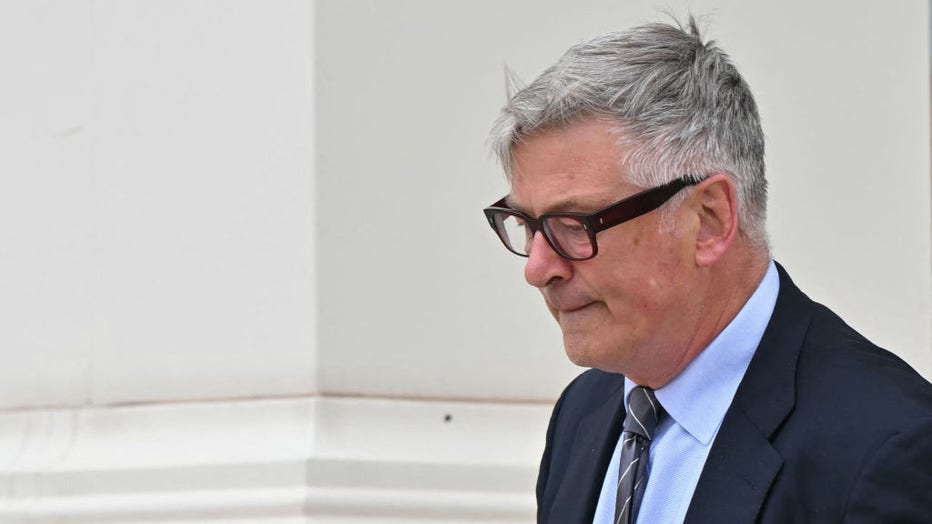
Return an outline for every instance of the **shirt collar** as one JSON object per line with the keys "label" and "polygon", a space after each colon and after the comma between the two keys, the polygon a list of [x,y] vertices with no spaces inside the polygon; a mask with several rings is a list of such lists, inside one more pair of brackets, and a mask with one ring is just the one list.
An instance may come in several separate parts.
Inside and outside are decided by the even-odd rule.
{"label": "shirt collar", "polygon": [[[726,327],[683,371],[667,384],[655,391],[656,396],[668,415],[691,435],[704,445],[709,443],[717,431],[762,337],[773,311],[779,289],[779,277],[775,265],[772,260],[764,277],[755,291],[736,316]],[[625,399],[637,384],[625,378]]]}

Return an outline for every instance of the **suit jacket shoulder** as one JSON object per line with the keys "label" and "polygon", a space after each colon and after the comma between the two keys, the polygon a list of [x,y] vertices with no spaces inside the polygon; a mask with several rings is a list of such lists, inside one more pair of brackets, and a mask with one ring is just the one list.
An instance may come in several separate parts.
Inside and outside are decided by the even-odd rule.
{"label": "suit jacket shoulder", "polygon": [[920,437],[932,425],[932,386],[902,360],[868,341],[827,308],[810,300],[794,284],[780,267],[781,289],[773,316],[724,420],[699,481],[686,522],[879,522],[927,522],[932,512],[932,496],[910,496],[932,484],[932,439]]}

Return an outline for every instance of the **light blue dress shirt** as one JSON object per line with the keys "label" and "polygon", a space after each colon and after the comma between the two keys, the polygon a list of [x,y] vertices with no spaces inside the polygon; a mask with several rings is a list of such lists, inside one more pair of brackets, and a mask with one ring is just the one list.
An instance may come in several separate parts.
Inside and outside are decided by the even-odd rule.
{"label": "light blue dress shirt", "polygon": [[[683,522],[711,446],[772,314],[779,289],[779,276],[772,260],[764,277],[753,294],[729,325],[678,375],[665,386],[654,392],[666,412],[651,443],[648,482],[637,518],[638,523],[665,524]],[[619,439],[605,476],[594,518],[594,524],[613,524],[621,439]],[[637,384],[625,379],[625,400]]]}

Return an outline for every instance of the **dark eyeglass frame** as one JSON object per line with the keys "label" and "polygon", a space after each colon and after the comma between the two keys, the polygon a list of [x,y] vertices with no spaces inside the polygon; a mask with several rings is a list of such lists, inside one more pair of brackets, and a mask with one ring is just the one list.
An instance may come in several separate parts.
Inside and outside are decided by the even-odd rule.
{"label": "dark eyeglass frame", "polygon": [[[569,212],[547,213],[535,218],[507,206],[504,197],[484,210],[489,224],[509,251],[519,256],[528,257],[529,253],[521,253],[511,247],[505,233],[497,226],[496,217],[504,214],[514,216],[525,222],[530,229],[532,238],[537,231],[541,231],[551,248],[559,255],[567,260],[578,261],[591,259],[598,254],[597,233],[638,217],[658,208],[684,188],[701,182],[705,178],[693,175],[687,175],[662,185],[639,192],[590,214]],[[582,225],[590,241],[592,252],[588,257],[574,257],[565,252],[551,236],[551,231],[546,225],[549,219],[568,218],[574,219]]]}

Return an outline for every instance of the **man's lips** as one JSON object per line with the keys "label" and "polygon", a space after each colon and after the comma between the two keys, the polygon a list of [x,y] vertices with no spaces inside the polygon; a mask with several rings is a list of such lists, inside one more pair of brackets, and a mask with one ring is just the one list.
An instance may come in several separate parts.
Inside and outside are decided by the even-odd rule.
{"label": "man's lips", "polygon": [[589,302],[578,306],[566,307],[557,310],[564,314],[577,312],[582,310],[595,303],[593,302]]}
{"label": "man's lips", "polygon": [[548,298],[547,301],[550,308],[561,313],[571,313],[579,311],[595,303],[596,302],[588,299],[564,300],[552,299]]}

